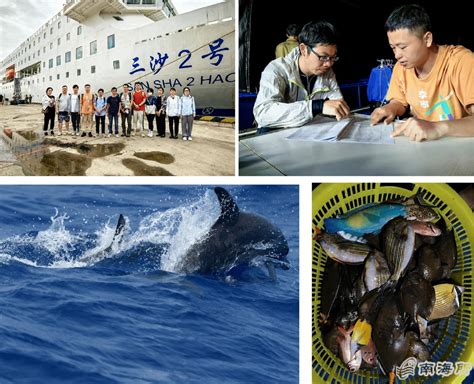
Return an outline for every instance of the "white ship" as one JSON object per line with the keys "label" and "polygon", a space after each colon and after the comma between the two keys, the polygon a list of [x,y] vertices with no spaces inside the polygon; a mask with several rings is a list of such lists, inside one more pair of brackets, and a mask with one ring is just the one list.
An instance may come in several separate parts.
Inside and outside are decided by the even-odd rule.
{"label": "white ship", "polygon": [[210,114],[222,116],[233,116],[235,111],[235,0],[231,0],[179,15],[170,0],[67,0],[62,10],[25,41],[0,63],[0,75],[3,79],[0,88],[0,94],[11,100],[22,100],[31,94],[33,102],[40,102],[48,86],[54,87],[53,95],[59,95],[62,85],[68,85],[71,94],[73,84],[78,84],[82,93],[86,84],[91,84],[94,94],[101,87],[109,94],[114,85],[120,93],[125,82],[130,85],[139,81],[145,89],[163,87],[167,96],[170,87],[175,87],[180,95],[184,86],[189,86],[196,102],[198,114]]}

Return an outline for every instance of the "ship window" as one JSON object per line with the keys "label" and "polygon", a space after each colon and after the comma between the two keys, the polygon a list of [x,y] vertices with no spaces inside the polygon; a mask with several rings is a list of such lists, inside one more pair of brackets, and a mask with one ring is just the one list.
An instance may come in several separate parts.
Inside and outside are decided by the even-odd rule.
{"label": "ship window", "polygon": [[49,76],[49,81],[52,81],[52,76]]}
{"label": "ship window", "polygon": [[65,53],[65,63],[67,63],[71,61],[71,51],[69,51]]}
{"label": "ship window", "polygon": [[153,4],[153,5],[156,4],[156,0],[142,0],[142,4],[146,5]]}
{"label": "ship window", "polygon": [[67,17],[66,19],[67,21],[68,24],[70,20],[68,16]]}
{"label": "ship window", "polygon": [[50,45],[50,49],[54,48],[53,47],[53,43],[51,41]]}
{"label": "ship window", "polygon": [[58,22],[58,29],[62,28],[61,27],[61,22]]}
{"label": "ship window", "polygon": [[61,79],[60,78],[60,75],[58,73],[57,75],[57,80]]}
{"label": "ship window", "polygon": [[108,35],[107,42],[108,49],[111,49],[115,47],[115,36],[114,34],[109,36]]}
{"label": "ship window", "polygon": [[43,84],[45,81],[45,77],[43,77]]}
{"label": "ship window", "polygon": [[81,76],[81,69],[77,69],[77,76]]}
{"label": "ship window", "polygon": [[97,41],[95,40],[90,43],[90,55],[93,55],[97,53]]}
{"label": "ship window", "polygon": [[56,64],[57,66],[61,65],[61,56],[57,56],[56,60]]}
{"label": "ship window", "polygon": [[66,72],[66,78],[69,78],[69,72]]}
{"label": "ship window", "polygon": [[43,62],[43,68],[45,68],[45,62]]}
{"label": "ship window", "polygon": [[127,4],[140,4],[140,0],[127,0]]}
{"label": "ship window", "polygon": [[123,19],[119,16],[114,16],[112,17],[118,21],[123,21]]}
{"label": "ship window", "polygon": [[70,33],[67,33],[66,38],[67,41],[71,40],[70,39]]}
{"label": "ship window", "polygon": [[47,52],[46,51],[46,47],[43,47],[43,53]]}
{"label": "ship window", "polygon": [[81,59],[83,56],[82,46],[77,48],[76,49],[76,59]]}
{"label": "ship window", "polygon": [[43,35],[43,38],[46,39],[46,31]]}
{"label": "ship window", "polygon": [[115,60],[114,62],[113,60],[113,68],[116,69],[120,69],[120,64],[119,60]]}
{"label": "ship window", "polygon": [[37,55],[39,58],[40,54],[40,50],[38,50]]}
{"label": "ship window", "polygon": [[61,42],[61,40],[59,37],[57,41],[58,46],[60,46]]}
{"label": "ship window", "polygon": [[82,31],[82,26],[78,26],[77,31],[77,35],[81,35]]}
{"label": "ship window", "polygon": [[49,68],[52,68],[53,66],[53,59],[49,59]]}
{"label": "ship window", "polygon": [[91,66],[91,74],[94,74],[96,71],[96,66]]}
{"label": "ship window", "polygon": [[53,34],[53,29],[51,26],[50,30],[50,34]]}

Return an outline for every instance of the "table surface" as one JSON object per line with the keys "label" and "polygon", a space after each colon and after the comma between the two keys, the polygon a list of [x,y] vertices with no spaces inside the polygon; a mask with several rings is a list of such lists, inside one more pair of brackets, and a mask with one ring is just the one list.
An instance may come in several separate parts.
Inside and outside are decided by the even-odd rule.
{"label": "table surface", "polygon": [[407,137],[395,137],[395,144],[373,144],[330,142],[316,142],[289,140],[285,138],[299,128],[291,128],[240,140],[239,145],[239,167],[241,176],[260,175],[275,176],[279,175],[302,176],[316,175],[327,176],[463,176],[474,175],[474,138],[457,138],[449,137],[438,140],[418,143],[410,141]]}

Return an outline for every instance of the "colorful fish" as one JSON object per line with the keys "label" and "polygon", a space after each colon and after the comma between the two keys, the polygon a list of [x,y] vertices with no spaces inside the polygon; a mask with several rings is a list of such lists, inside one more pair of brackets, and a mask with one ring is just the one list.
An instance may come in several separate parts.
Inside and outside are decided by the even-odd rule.
{"label": "colorful fish", "polygon": [[379,234],[385,224],[397,217],[402,217],[408,220],[415,220],[423,222],[433,221],[439,218],[438,214],[430,207],[412,203],[410,199],[410,203],[390,203],[374,204],[355,209],[341,216],[334,218],[328,218],[324,220],[325,231],[329,233],[342,233],[358,237],[361,237],[367,234]]}

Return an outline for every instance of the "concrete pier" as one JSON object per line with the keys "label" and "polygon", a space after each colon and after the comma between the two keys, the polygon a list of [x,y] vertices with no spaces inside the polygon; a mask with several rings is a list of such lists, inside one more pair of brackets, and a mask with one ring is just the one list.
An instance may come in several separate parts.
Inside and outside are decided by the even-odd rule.
{"label": "concrete pier", "polygon": [[[45,137],[42,132],[43,118],[40,105],[0,105],[0,175],[83,175],[92,176],[165,175],[188,176],[229,176],[235,174],[235,134],[234,123],[228,119],[219,122],[195,121],[193,129],[193,141],[183,141],[180,134],[179,140],[169,139],[168,130],[166,138],[156,137],[156,126],[153,138],[140,136],[124,137],[81,137],[69,135],[53,136]],[[59,132],[56,119],[55,124],[55,133]],[[108,129],[106,120],[106,134]],[[119,120],[119,133],[121,129]],[[147,133],[147,121],[145,125]]]}

